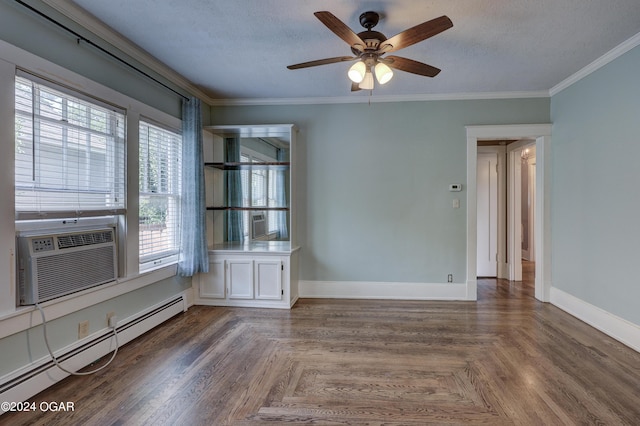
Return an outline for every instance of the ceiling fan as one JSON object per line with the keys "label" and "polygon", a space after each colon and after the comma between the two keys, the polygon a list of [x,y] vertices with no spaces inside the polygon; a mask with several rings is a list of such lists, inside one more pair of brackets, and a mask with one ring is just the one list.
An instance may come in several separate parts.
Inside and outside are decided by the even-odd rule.
{"label": "ceiling fan", "polygon": [[436,76],[441,70],[430,65],[410,59],[393,55],[389,56],[384,55],[409,46],[434,36],[452,27],[454,23],[446,16],[442,16],[412,27],[388,39],[384,34],[371,29],[377,25],[379,18],[379,14],[372,11],[362,13],[359,18],[360,23],[366,30],[357,34],[333,14],[327,11],[321,11],[313,13],[322,23],[339,37],[350,45],[353,56],[341,56],[311,61],[287,66],[287,68],[292,70],[342,62],[358,60],[349,70],[348,75],[352,82],[351,91],[363,89],[370,90],[374,87],[373,74],[380,84],[384,84],[392,78],[393,72],[391,68],[419,75],[430,77]]}

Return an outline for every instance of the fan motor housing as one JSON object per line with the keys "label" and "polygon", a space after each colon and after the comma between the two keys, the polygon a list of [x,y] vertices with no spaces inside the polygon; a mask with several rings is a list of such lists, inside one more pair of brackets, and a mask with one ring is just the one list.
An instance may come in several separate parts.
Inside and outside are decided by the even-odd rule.
{"label": "fan motor housing", "polygon": [[[383,34],[377,31],[367,30],[357,34],[365,43],[365,50],[377,50],[379,45],[388,38]],[[361,52],[358,51],[352,47],[351,50],[355,55],[360,55]]]}

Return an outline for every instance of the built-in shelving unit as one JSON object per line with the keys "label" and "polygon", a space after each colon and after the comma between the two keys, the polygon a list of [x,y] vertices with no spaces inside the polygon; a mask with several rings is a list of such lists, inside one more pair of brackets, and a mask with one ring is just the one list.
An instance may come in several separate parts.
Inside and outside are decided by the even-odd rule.
{"label": "built-in shelving unit", "polygon": [[205,161],[207,236],[209,248],[210,272],[199,276],[194,282],[200,304],[232,306],[251,306],[289,308],[297,301],[297,258],[295,202],[295,125],[286,125],[214,126],[205,127],[203,140]]}

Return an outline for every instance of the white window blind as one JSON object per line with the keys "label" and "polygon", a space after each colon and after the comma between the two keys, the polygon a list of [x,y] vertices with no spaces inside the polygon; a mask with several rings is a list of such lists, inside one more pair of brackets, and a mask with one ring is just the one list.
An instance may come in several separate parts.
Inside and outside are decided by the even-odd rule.
{"label": "white window blind", "polygon": [[140,262],[143,263],[179,253],[179,240],[181,177],[181,163],[182,141],[181,135],[148,122],[141,121],[139,131],[139,207],[139,248]]}
{"label": "white window blind", "polygon": [[16,219],[42,219],[68,217],[100,216],[124,213],[126,205],[125,194],[125,119],[123,111],[87,96],[27,74],[22,73],[15,78],[15,191]]}

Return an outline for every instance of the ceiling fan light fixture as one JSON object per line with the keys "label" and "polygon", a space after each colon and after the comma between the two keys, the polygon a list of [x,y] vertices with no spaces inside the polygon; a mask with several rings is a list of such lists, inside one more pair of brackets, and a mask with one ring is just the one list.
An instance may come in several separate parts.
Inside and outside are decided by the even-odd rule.
{"label": "ceiling fan light fixture", "polygon": [[360,15],[360,23],[366,30],[359,33],[355,32],[329,11],[319,11],[314,13],[315,17],[331,31],[350,46],[352,55],[327,58],[290,65],[286,67],[291,70],[337,63],[356,61],[348,70],[348,76],[351,81],[351,91],[356,91],[360,89],[372,90],[374,86],[373,74],[375,73],[378,84],[383,85],[392,79],[394,73],[390,68],[426,77],[435,77],[441,70],[430,65],[407,58],[395,56],[382,56],[413,45],[441,33],[453,26],[451,19],[444,15],[416,25],[397,34],[390,38],[379,32],[371,29],[378,23],[380,15],[372,10]]}
{"label": "ceiling fan light fixture", "polygon": [[367,72],[365,63],[363,61],[359,61],[352,65],[349,70],[348,75],[349,79],[355,83],[360,83],[364,80],[366,72]]}
{"label": "ceiling fan light fixture", "polygon": [[380,62],[375,65],[375,73],[377,81],[382,85],[390,81],[393,76],[393,72],[390,67],[388,67],[385,63]]}
{"label": "ceiling fan light fixture", "polygon": [[372,90],[374,87],[374,81],[373,76],[370,70],[367,70],[365,74],[364,78],[361,83],[360,81],[359,87],[360,89],[367,90]]}

